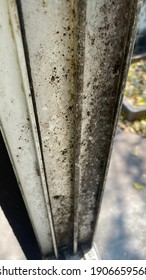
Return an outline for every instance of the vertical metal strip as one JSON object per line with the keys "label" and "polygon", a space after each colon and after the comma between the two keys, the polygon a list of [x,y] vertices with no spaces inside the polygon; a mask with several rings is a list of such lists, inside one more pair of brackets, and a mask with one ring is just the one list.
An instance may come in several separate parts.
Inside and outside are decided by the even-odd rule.
{"label": "vertical metal strip", "polygon": [[0,53],[1,58],[0,93],[1,102],[0,103],[0,116],[2,133],[12,162],[19,186],[26,205],[41,251],[44,256],[49,253],[53,253],[53,248],[52,239],[49,221],[47,215],[48,201],[46,191],[46,186],[40,150],[33,109],[26,68],[22,42],[16,4],[16,1],[1,1],[0,6],[1,16],[0,20],[1,24],[0,34],[1,38]]}
{"label": "vertical metal strip", "polygon": [[67,246],[72,246],[73,238],[73,193],[74,185],[73,181],[74,177],[74,151],[75,117],[76,78],[75,51],[75,1],[52,1],[34,1],[23,0],[21,5],[27,50],[29,58],[29,64],[32,80],[34,92],[34,97],[36,104],[36,112],[38,116],[39,127],[46,171],[47,179],[51,202],[55,229],[58,247]]}
{"label": "vertical metal strip", "polygon": [[37,130],[36,120],[34,114],[32,99],[31,97],[30,99],[30,94],[32,98],[30,91],[28,78],[28,74],[26,70],[26,66],[23,49],[22,40],[20,44],[20,38],[21,34],[20,32],[18,37],[17,34],[16,25],[14,22],[14,17],[15,19],[17,24],[17,28],[19,27],[20,30],[20,25],[17,10],[17,6],[15,1],[9,1],[8,4],[10,20],[12,25],[13,33],[16,44],[16,48],[18,57],[19,65],[21,71],[23,87],[24,89],[26,98],[27,106],[29,113],[31,126],[33,134],[34,141],[34,145],[36,149],[36,154],[39,165],[40,170],[40,174],[43,190],[48,217],[48,221],[50,228],[52,238],[54,253],[57,259],[58,255],[56,241],[54,229],[50,203],[49,195],[48,191],[46,178],[45,173],[45,168],[43,163],[43,159],[41,153],[41,149],[38,135]]}
{"label": "vertical metal strip", "polygon": [[[76,229],[75,240],[78,233],[78,243],[85,244],[91,245],[94,232],[97,214],[99,212],[107,168],[107,164],[110,151],[111,141],[115,124],[115,119],[116,115],[119,110],[119,102],[122,96],[123,82],[126,78],[125,71],[126,68],[125,59],[128,60],[127,54],[131,56],[130,46],[131,44],[131,33],[134,20],[137,16],[138,1],[123,0],[113,1],[104,0],[104,1],[99,0],[84,1],[84,8],[86,5],[86,25],[84,42],[77,46],[81,52],[80,59],[83,63],[82,78],[78,87],[78,99],[79,107],[76,108],[82,118],[78,118],[77,123],[76,150],[80,149],[76,154],[76,188],[78,188],[77,196],[78,206],[76,216],[78,220],[75,225]],[[75,252],[77,247],[75,243]],[[83,90],[79,90],[82,86]],[[84,50],[82,47],[84,43]]]}
{"label": "vertical metal strip", "polygon": [[86,18],[86,0],[77,0],[76,3],[76,66],[77,64],[76,71],[76,89],[77,93],[76,102],[76,117],[75,138],[75,168],[74,189],[74,252],[76,255],[78,248],[78,216],[79,196],[81,184],[80,181],[80,169],[79,162],[80,152],[81,142],[80,144],[81,136],[81,124],[82,114],[83,92],[83,80],[84,74],[85,44],[85,40]]}

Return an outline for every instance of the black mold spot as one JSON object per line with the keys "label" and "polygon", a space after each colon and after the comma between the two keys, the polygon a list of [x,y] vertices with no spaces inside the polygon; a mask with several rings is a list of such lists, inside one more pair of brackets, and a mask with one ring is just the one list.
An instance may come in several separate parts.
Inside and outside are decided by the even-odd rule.
{"label": "black mold spot", "polygon": [[60,197],[61,196],[58,195],[54,196],[54,199],[58,200]]}
{"label": "black mold spot", "polygon": [[55,77],[53,75],[51,78],[51,82],[54,82],[55,81]]}
{"label": "black mold spot", "polygon": [[113,70],[113,74],[115,74],[119,71],[120,67],[120,63],[118,62],[114,65]]}
{"label": "black mold spot", "polygon": [[76,10],[72,9],[73,16],[75,17],[75,11]]}
{"label": "black mold spot", "polygon": [[94,45],[95,39],[96,38],[91,38],[91,45]]}
{"label": "black mold spot", "polygon": [[71,111],[73,107],[74,106],[70,106],[67,108]]}
{"label": "black mold spot", "polygon": [[65,148],[62,152],[62,155],[64,155],[68,152],[67,151]]}

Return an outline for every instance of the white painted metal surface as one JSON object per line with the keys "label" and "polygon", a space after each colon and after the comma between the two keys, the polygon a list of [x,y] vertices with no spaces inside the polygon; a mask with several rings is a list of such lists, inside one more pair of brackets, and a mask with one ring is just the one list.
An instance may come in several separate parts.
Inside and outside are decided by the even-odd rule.
{"label": "white painted metal surface", "polygon": [[15,1],[10,1],[0,0],[0,7],[0,70],[0,123],[3,136],[10,156],[17,179],[23,197],[40,247],[41,251],[43,255],[53,251],[53,245],[52,236],[54,237],[50,210],[48,193],[45,181],[44,172],[39,145],[31,97],[26,69],[22,43],[19,23]]}
{"label": "white painted metal surface", "polygon": [[76,86],[75,73],[76,69],[75,64],[75,20],[75,1],[57,1],[51,0],[47,1],[33,0],[22,0],[21,3],[22,13],[25,32],[25,39],[27,43],[32,81],[41,136],[48,184],[51,201],[55,229],[58,246],[71,245],[73,241],[73,202],[74,188],[73,184],[74,172],[74,141],[75,119],[75,106]]}

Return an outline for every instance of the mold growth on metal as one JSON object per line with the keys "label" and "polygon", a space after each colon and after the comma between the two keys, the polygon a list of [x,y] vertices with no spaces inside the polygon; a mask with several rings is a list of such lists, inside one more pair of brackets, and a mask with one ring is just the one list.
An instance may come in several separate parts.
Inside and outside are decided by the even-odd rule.
{"label": "mold growth on metal", "polygon": [[1,41],[0,48],[0,58],[1,62],[0,67],[1,68],[0,75],[0,124],[2,132],[8,151],[23,198],[40,248],[42,255],[53,253],[53,247],[51,227],[49,223],[49,214],[50,216],[48,201],[46,194],[46,186],[42,164],[38,138],[36,131],[36,126],[32,103],[28,80],[20,31],[16,5],[15,1],[8,1],[2,0],[0,3],[0,37]]}
{"label": "mold growth on metal", "polygon": [[[85,36],[84,43],[78,44],[78,53],[82,52],[79,57],[83,69],[82,71],[83,75],[81,79],[79,78],[77,110],[77,115],[82,117],[75,121],[77,125],[76,148],[76,172],[75,176],[76,188],[78,188],[77,197],[78,208],[76,210],[76,237],[78,234],[78,242],[91,244],[96,222],[96,217],[100,207],[101,199],[103,192],[103,188],[111,144],[111,141],[115,125],[116,115],[119,110],[119,103],[122,95],[123,81],[127,77],[124,73],[126,67],[125,63],[131,42],[132,26],[137,12],[138,1],[122,0],[115,1],[99,0],[93,1],[82,1],[86,7],[86,27],[83,26]],[[83,44],[86,49],[82,48]]]}
{"label": "mold growth on metal", "polygon": [[23,19],[22,22],[27,49],[27,55],[33,89],[31,93],[35,101],[36,111],[44,160],[48,186],[48,191],[50,195],[54,224],[58,247],[71,246],[74,237],[74,249],[76,253],[78,243],[87,243],[91,244],[97,215],[99,211],[111,147],[117,116],[122,98],[122,91],[127,71],[127,62],[130,58],[132,34],[133,24],[136,18],[138,4],[138,0],[111,0],[76,0],[66,1],[51,0],[47,1],[31,0],[20,0]]}
{"label": "mold growth on metal", "polygon": [[27,44],[32,80],[34,91],[34,95],[38,117],[40,134],[41,138],[48,185],[51,202],[54,224],[58,246],[71,245],[73,237],[73,185],[74,163],[74,140],[75,118],[75,102],[76,88],[75,78],[76,72],[74,48],[75,42],[75,5],[74,1],[56,1],[52,0],[48,1],[34,1],[23,0],[21,4],[25,34]]}

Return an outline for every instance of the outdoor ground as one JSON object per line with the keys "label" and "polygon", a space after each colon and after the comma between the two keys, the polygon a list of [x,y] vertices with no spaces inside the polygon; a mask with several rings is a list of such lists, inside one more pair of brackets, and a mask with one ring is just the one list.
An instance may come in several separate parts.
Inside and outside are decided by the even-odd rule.
{"label": "outdoor ground", "polygon": [[146,259],[146,151],[146,139],[141,136],[126,131],[118,130],[115,140],[109,171],[99,220],[95,237],[95,242],[97,245],[101,258],[102,259],[125,259],[133,260]]}

